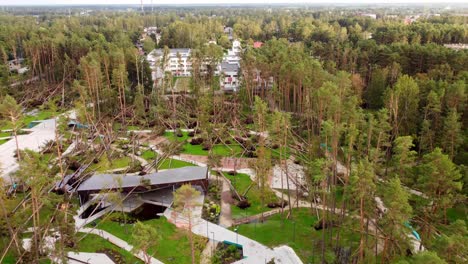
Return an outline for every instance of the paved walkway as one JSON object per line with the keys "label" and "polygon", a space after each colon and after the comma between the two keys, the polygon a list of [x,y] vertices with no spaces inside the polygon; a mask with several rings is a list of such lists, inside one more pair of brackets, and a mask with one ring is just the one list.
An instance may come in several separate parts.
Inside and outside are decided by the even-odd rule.
{"label": "paved walkway", "polygon": [[85,263],[90,264],[115,264],[106,254],[102,253],[97,253],[75,252],[68,252],[68,264],[81,264]]}
{"label": "paved walkway", "polygon": [[[47,119],[49,120],[44,120],[32,128],[23,130],[30,132],[29,134],[21,135],[17,135],[19,148],[21,150],[29,149],[35,151],[39,151],[45,143],[51,140],[55,140],[55,127],[56,119]],[[12,179],[10,177],[11,174],[17,170],[19,166],[15,157],[14,156],[16,153],[16,142],[13,138],[0,146],[0,176],[4,178],[7,183],[11,183]]]}
{"label": "paved walkway", "polygon": [[[265,263],[273,259],[275,260],[275,263],[294,264],[301,264],[303,263],[291,248],[286,246],[282,246],[271,249],[254,240],[251,239],[220,226],[207,221],[200,217],[198,218],[194,216],[192,219],[192,232],[198,235],[208,238],[217,242],[229,241],[243,245],[243,253],[245,258],[234,263],[258,264],[261,263]],[[188,220],[184,217],[184,213],[177,213],[171,209],[167,209],[164,214],[169,221],[182,228],[188,228]]]}
{"label": "paved walkway", "polygon": [[219,177],[219,180],[220,178],[222,182],[221,199],[221,211],[219,221],[219,225],[220,225],[227,228],[228,227],[232,226],[231,205],[228,201],[233,198],[231,198],[231,193],[229,184],[224,177]]}

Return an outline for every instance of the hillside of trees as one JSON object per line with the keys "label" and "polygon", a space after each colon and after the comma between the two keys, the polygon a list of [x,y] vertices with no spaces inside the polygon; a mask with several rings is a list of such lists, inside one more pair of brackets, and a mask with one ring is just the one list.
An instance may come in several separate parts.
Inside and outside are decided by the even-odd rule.
{"label": "hillside of trees", "polygon": [[[468,49],[453,50],[443,44],[468,43],[468,29],[465,17],[444,13],[439,17],[422,18],[408,25],[403,22],[404,16],[388,18],[382,12],[374,20],[347,9],[330,11],[307,9],[296,10],[248,8],[178,9],[140,13],[97,10],[86,17],[49,12],[35,16],[0,13],[0,101],[4,105],[14,99],[25,111],[38,108],[64,112],[74,108],[80,122],[89,125],[94,134],[104,135],[100,142],[102,155],[110,152],[110,143],[127,134],[127,128],[135,126],[159,135],[166,129],[195,129],[213,161],[217,158],[210,150],[217,144],[232,140],[228,131],[236,131],[236,140],[252,131],[265,132],[270,136],[257,138],[244,146],[243,155],[257,160],[258,184],[262,186],[271,168],[292,156],[305,170],[308,194],[304,199],[331,207],[321,213],[320,218],[326,231],[321,239],[310,244],[317,249],[317,263],[340,263],[341,230],[354,229],[359,235],[359,245],[351,248],[353,263],[466,263],[468,258],[467,204],[468,184],[468,110],[467,105]],[[54,181],[42,176],[64,174],[61,159],[50,160],[46,166],[36,154],[27,154],[20,162],[19,176],[29,185],[32,199],[16,212],[0,210],[0,232],[11,245],[0,250],[0,260],[8,253],[24,263],[41,263],[39,254],[25,254],[17,242],[19,229],[25,228],[22,214],[45,210],[56,220],[44,223],[33,213],[40,235],[45,235],[48,228],[55,227],[72,234],[67,214],[57,207],[72,198],[48,193]],[[166,72],[161,82],[153,82],[147,57],[136,46],[145,27],[157,26],[162,39],[157,45],[154,37],[143,42],[145,52],[157,48],[191,48],[194,71],[190,78],[188,91],[173,91],[175,76]],[[242,42],[241,87],[239,93],[222,93],[215,85],[218,81],[212,72],[202,73],[197,70],[204,61],[219,62],[223,51],[232,45],[223,29],[232,26],[233,36]],[[411,255],[408,221],[419,234],[425,251]],[[24,58],[29,71],[20,75],[9,70],[9,61]],[[388,210],[379,218],[375,197],[380,197]],[[0,207],[12,209],[8,205],[9,198],[1,194]],[[205,44],[211,40],[217,41],[216,49]],[[252,48],[255,41],[264,42],[260,48]],[[338,229],[329,227],[337,222],[342,223]],[[337,170],[341,165],[346,168],[345,174]],[[270,155],[271,150],[278,150],[278,156]],[[0,113],[3,120],[9,120],[6,114]],[[48,199],[47,203],[37,204],[42,199]],[[26,175],[31,169],[37,173]]]}

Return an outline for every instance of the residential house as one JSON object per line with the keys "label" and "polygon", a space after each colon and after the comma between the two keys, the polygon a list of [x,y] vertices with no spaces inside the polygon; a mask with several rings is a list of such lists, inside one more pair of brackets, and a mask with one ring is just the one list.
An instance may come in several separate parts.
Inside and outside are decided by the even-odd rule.
{"label": "residential house", "polygon": [[19,58],[15,60],[12,60],[8,61],[9,71],[11,72],[15,71],[19,74],[23,74],[27,72],[30,69],[27,67],[22,67],[24,60],[23,58]]}
{"label": "residential house", "polygon": [[241,44],[239,40],[234,40],[232,46],[224,56],[222,61],[219,65],[218,68],[220,75],[220,86],[223,91],[230,92],[236,92],[239,90],[240,82],[239,76],[240,66],[241,56],[240,58],[241,48]]}
{"label": "residential house", "polygon": [[220,86],[222,90],[229,92],[237,92],[239,88],[239,75],[240,65],[237,63],[229,63],[225,61],[223,61],[219,66],[219,70],[221,74],[220,79]]}
{"label": "residential house", "polygon": [[253,48],[259,48],[263,46],[263,42],[257,41],[253,43]]}
{"label": "residential house", "polygon": [[226,27],[224,28],[224,32],[227,36],[228,34],[228,39],[231,40],[233,39],[233,31],[234,31],[232,27]]}

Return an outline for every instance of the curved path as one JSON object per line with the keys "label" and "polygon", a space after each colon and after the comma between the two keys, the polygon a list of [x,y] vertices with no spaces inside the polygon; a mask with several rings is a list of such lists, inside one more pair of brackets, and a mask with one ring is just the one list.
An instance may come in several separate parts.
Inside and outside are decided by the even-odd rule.
{"label": "curved path", "polygon": [[[129,244],[125,241],[105,231],[100,229],[90,228],[81,228],[77,231],[84,233],[97,235],[103,238],[122,249],[123,249],[133,254],[134,256],[143,261],[146,261],[144,253],[140,251],[141,252],[132,252],[133,248],[133,246]],[[162,264],[164,263],[160,261],[152,257],[151,256],[150,260],[152,264]]]}

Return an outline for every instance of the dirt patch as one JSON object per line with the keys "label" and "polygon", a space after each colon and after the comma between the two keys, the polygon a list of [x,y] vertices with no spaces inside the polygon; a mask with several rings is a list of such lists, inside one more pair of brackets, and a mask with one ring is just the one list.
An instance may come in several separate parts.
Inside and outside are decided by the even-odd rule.
{"label": "dirt patch", "polygon": [[143,135],[140,141],[146,143],[150,144],[148,145],[152,145],[156,146],[160,145],[165,142],[168,142],[168,140],[166,137],[162,136],[159,136]]}
{"label": "dirt patch", "polygon": [[204,163],[206,164],[208,160],[208,158],[207,156],[195,155],[184,154],[180,154],[180,157],[184,159],[192,160],[192,161]]}
{"label": "dirt patch", "polygon": [[224,157],[226,158],[222,158],[222,167],[234,170],[234,168],[237,169],[243,169],[250,168],[249,164],[253,162],[256,159],[250,158],[240,158]]}
{"label": "dirt patch", "polygon": [[235,204],[236,202],[232,197],[232,195],[230,191],[225,191],[221,193],[221,200],[227,203],[231,204]]}

